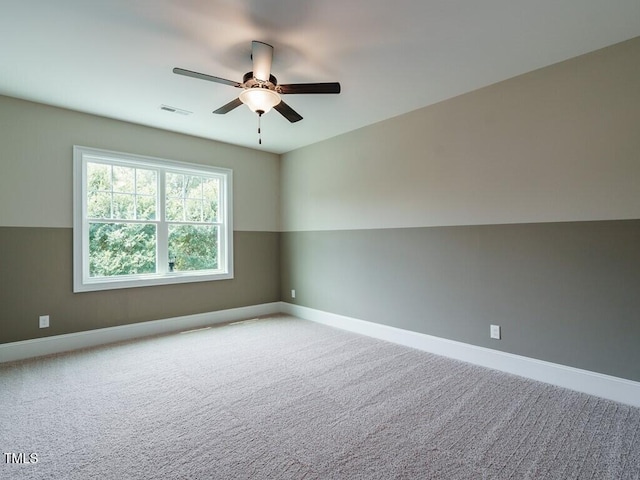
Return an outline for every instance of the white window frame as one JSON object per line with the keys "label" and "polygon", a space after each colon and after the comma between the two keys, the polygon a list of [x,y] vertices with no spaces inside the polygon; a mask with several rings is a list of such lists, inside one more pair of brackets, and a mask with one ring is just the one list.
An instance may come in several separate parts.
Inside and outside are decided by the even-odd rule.
{"label": "white window frame", "polygon": [[[233,275],[232,170],[228,169],[105,150],[80,146],[73,146],[73,251],[74,293],[83,292],[138,287],[231,279]],[[158,273],[114,276],[110,277],[89,277],[89,220],[87,216],[87,163],[92,161],[130,166],[157,170],[159,186],[156,219],[152,222],[158,225],[172,223],[165,220],[164,207],[165,195],[164,172],[176,172],[194,175],[213,176],[219,179],[220,197],[218,208],[219,233],[218,256],[218,269],[210,270],[170,272],[168,264],[161,256],[167,256],[167,238],[161,234],[162,228],[158,228],[157,271]]]}

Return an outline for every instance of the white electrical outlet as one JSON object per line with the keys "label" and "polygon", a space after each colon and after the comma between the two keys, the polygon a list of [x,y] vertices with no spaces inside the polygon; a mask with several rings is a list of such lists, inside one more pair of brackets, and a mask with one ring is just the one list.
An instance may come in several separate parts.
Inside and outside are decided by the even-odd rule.
{"label": "white electrical outlet", "polygon": [[291,298],[296,298],[296,293],[295,289],[292,289],[291,292]]}
{"label": "white electrical outlet", "polygon": [[48,328],[50,325],[50,320],[49,315],[44,315],[39,317],[39,328]]}
{"label": "white electrical outlet", "polygon": [[500,339],[501,337],[501,330],[499,325],[490,325],[490,338],[495,339]]}

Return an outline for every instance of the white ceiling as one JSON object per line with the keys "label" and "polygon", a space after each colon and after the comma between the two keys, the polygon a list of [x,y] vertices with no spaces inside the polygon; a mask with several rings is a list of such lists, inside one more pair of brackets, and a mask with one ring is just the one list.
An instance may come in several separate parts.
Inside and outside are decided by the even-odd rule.
{"label": "white ceiling", "polygon": [[[282,153],[449,98],[465,92],[640,35],[640,0],[293,0],[0,0],[0,94],[11,96],[278,153]],[[173,74],[175,66],[237,81],[251,68],[251,40],[265,41],[275,47],[272,71],[280,83],[340,81],[341,95],[289,95],[284,100],[305,118],[292,125],[274,110],[263,117],[263,146],[257,144],[257,117],[244,105],[223,116],[210,113],[239,94],[239,89]],[[159,110],[161,103],[192,112],[184,116]]]}

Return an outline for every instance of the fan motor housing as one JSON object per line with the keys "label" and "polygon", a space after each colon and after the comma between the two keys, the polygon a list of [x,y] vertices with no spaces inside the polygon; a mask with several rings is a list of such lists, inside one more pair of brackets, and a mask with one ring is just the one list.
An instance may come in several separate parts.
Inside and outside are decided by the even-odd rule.
{"label": "fan motor housing", "polygon": [[245,73],[243,80],[243,84],[245,88],[249,88],[260,87],[264,88],[265,87],[271,90],[276,90],[277,83],[277,79],[271,74],[268,82],[264,82],[259,80],[255,78],[252,71]]}

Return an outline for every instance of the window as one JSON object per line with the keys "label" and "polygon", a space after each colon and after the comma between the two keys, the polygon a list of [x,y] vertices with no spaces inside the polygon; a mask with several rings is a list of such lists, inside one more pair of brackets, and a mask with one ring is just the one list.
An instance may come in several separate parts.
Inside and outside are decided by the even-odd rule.
{"label": "window", "polygon": [[233,278],[231,204],[232,170],[217,168],[75,146],[74,151],[74,292],[157,285]]}

